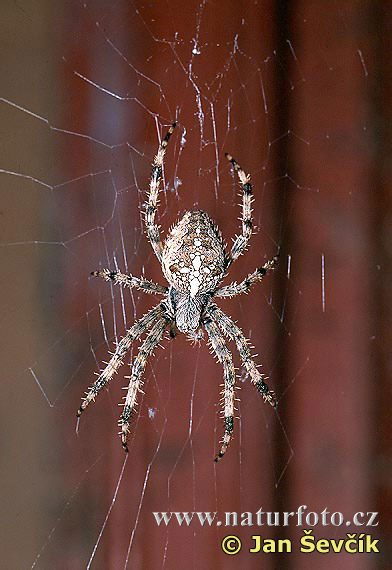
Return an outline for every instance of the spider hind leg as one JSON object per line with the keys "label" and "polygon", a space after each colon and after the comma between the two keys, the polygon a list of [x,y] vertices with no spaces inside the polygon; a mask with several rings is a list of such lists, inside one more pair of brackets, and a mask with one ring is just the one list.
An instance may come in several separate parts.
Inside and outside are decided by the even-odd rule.
{"label": "spider hind leg", "polygon": [[226,152],[225,154],[226,158],[232,165],[238,176],[242,191],[242,214],[241,218],[242,222],[242,232],[235,237],[232,247],[228,255],[228,260],[227,265],[229,266],[245,251],[251,236],[253,228],[252,215],[252,210],[251,206],[252,202],[252,185],[250,181],[250,175],[246,174],[234,158]]}
{"label": "spider hind leg", "polygon": [[156,223],[155,218],[158,206],[158,197],[162,175],[164,158],[169,140],[177,124],[173,123],[168,130],[165,136],[162,140],[157,153],[154,158],[149,186],[149,193],[148,200],[145,205],[145,225],[148,239],[159,261],[161,262],[163,246],[160,235],[159,227]]}

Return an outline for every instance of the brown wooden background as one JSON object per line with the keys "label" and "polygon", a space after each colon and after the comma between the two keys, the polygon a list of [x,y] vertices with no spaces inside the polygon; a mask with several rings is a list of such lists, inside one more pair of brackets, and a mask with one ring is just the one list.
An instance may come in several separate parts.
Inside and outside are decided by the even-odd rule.
{"label": "brown wooden background", "polygon": [[[129,568],[290,568],[388,568],[392,567],[391,404],[391,159],[391,9],[387,3],[366,1],[324,2],[163,2],[58,2],[55,7],[44,1],[7,3],[4,17],[3,169],[37,178],[3,175],[2,296],[4,366],[2,407],[3,567],[68,568],[84,568],[94,551],[92,568],[123,568],[129,548]],[[88,279],[89,271],[112,262],[114,251],[120,268],[125,266],[120,243],[124,239],[129,271],[161,281],[160,269],[142,232],[139,209],[157,142],[157,127],[178,118],[179,126],[167,155],[166,174],[169,189],[176,175],[183,184],[162,198],[162,225],[165,232],[180,211],[197,206],[211,213],[229,240],[237,228],[236,189],[222,153],[230,150],[251,174],[255,187],[255,218],[258,228],[250,249],[233,268],[231,277],[238,280],[281,248],[281,268],[247,297],[220,303],[250,336],[281,400],[277,414],[263,406],[246,383],[242,385],[237,436],[224,460],[217,466],[211,461],[220,436],[217,404],[221,372],[204,345],[196,349],[180,337],[156,355],[146,375],[145,393],[132,437],[129,455],[113,509],[111,503],[123,464],[116,426],[122,378],[85,413],[76,435],[73,418],[81,395],[107,351],[99,307],[112,342],[115,313],[118,336],[123,333],[121,297],[116,293],[113,303],[107,286]],[[366,530],[381,540],[380,555],[299,555],[252,555],[225,556],[220,549],[221,537],[235,532],[246,544],[252,534],[298,541],[302,529],[288,528],[156,527],[151,511],[292,511],[302,505],[313,511],[341,511],[348,519],[357,511],[379,511],[380,527]],[[186,72],[200,14],[199,54],[192,67],[205,115],[203,140],[214,140],[211,108],[216,116],[220,185],[217,189],[215,145],[201,146],[195,87]],[[128,323],[149,308],[153,300],[125,294]],[[318,537],[340,538],[347,529],[316,526]],[[81,79],[75,71],[123,98],[116,98]],[[322,306],[321,259],[325,260],[325,311]],[[227,104],[231,104],[231,125],[227,127]],[[180,148],[182,129],[186,128],[186,145]],[[29,368],[43,385],[43,396]],[[109,513],[102,537],[96,540]],[[46,120],[29,116],[27,109]]]}

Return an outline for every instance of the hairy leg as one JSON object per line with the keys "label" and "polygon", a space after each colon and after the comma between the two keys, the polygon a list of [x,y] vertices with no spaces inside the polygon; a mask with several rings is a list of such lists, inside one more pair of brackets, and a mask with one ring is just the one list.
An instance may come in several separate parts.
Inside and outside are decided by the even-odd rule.
{"label": "hairy leg", "polygon": [[221,287],[215,292],[214,296],[222,298],[223,297],[233,297],[243,293],[247,293],[252,285],[257,282],[262,280],[269,270],[273,269],[276,267],[278,260],[278,255],[277,255],[269,261],[265,263],[262,267],[257,269],[252,273],[247,276],[244,280],[239,283],[234,282],[226,286]]}
{"label": "hairy leg", "polygon": [[94,401],[98,393],[103,389],[120,367],[126,354],[130,348],[132,343],[144,333],[158,318],[163,316],[165,312],[165,308],[159,305],[149,311],[138,320],[134,324],[126,333],[119,343],[105,369],[101,371],[97,379],[88,390],[77,413],[78,418],[87,407],[91,401]]}
{"label": "hairy leg", "polygon": [[226,157],[232,165],[238,176],[242,190],[242,214],[241,218],[242,222],[242,233],[235,238],[233,245],[228,255],[228,266],[230,266],[245,250],[252,233],[253,224],[252,223],[252,211],[251,207],[252,201],[252,186],[250,182],[250,175],[246,174],[232,156],[226,153]]}
{"label": "hairy leg", "polygon": [[154,350],[161,340],[169,321],[164,317],[160,317],[151,329],[144,340],[136,357],[133,362],[131,372],[131,376],[129,376],[129,384],[127,388],[127,393],[124,404],[124,408],[119,421],[121,439],[124,450],[128,453],[127,441],[129,432],[129,428],[131,416],[136,404],[137,393],[140,389],[142,383],[141,378],[146,366],[147,360],[152,354]]}
{"label": "hairy leg", "polygon": [[145,221],[147,236],[154,251],[159,261],[161,262],[163,246],[160,236],[159,228],[155,221],[155,217],[158,205],[158,197],[160,185],[162,177],[163,162],[168,142],[174,130],[176,123],[173,123],[161,143],[158,150],[157,154],[154,159],[152,167],[152,172],[149,187],[149,195],[145,210]]}
{"label": "hairy leg", "polygon": [[260,373],[251,355],[247,339],[245,337],[241,329],[220,309],[216,305],[212,305],[208,310],[208,314],[218,325],[223,332],[225,334],[236,343],[237,348],[244,366],[250,377],[252,383],[263,397],[264,401],[267,402],[274,407],[276,407],[277,403],[276,397],[273,391],[269,389],[264,380],[264,375]]}
{"label": "hairy leg", "polygon": [[224,387],[222,392],[222,396],[224,407],[224,425],[225,429],[220,450],[215,459],[216,463],[224,455],[229,445],[233,435],[234,423],[234,398],[235,371],[231,354],[227,347],[223,336],[215,322],[207,317],[203,322],[206,329],[213,352],[215,353],[224,370]]}
{"label": "hairy leg", "polygon": [[153,294],[166,295],[168,291],[167,287],[158,284],[150,280],[136,277],[130,274],[124,274],[118,271],[112,271],[108,269],[104,269],[92,272],[91,275],[102,278],[106,281],[111,281],[115,284],[130,288],[137,288],[147,293]]}

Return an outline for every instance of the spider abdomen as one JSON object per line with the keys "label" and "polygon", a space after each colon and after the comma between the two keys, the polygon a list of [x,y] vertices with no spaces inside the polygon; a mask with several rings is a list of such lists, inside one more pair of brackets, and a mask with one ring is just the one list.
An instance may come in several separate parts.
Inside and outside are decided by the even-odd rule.
{"label": "spider abdomen", "polygon": [[179,222],[173,227],[165,243],[162,254],[162,266],[165,277],[179,292],[195,297],[197,295],[212,292],[223,278],[225,271],[225,254],[224,245],[220,233],[212,219],[204,211],[197,210],[186,212]]}

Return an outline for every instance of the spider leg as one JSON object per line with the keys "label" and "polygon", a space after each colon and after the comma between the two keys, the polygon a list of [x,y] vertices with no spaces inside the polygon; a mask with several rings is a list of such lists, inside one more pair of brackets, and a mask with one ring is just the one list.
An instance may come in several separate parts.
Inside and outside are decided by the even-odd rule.
{"label": "spider leg", "polygon": [[149,311],[138,320],[133,325],[126,333],[119,343],[105,369],[101,371],[97,379],[88,390],[76,415],[79,417],[89,404],[106,385],[117,371],[122,364],[126,353],[130,348],[132,343],[146,331],[158,318],[163,316],[165,312],[165,308],[160,304]]}
{"label": "spider leg", "polygon": [[108,269],[103,269],[101,270],[92,272],[91,275],[102,278],[106,281],[111,281],[115,284],[122,285],[120,286],[131,288],[135,287],[147,293],[153,294],[166,295],[168,291],[168,288],[147,279],[136,277],[130,274],[124,274],[118,271],[112,271]]}
{"label": "spider leg", "polygon": [[163,246],[160,236],[158,225],[154,222],[158,204],[158,196],[160,184],[162,177],[163,162],[168,142],[174,130],[176,123],[173,123],[164,137],[154,158],[151,177],[149,185],[149,195],[145,210],[145,221],[147,236],[154,251],[159,261],[161,262]]}
{"label": "spider leg", "polygon": [[208,334],[211,346],[219,361],[222,364],[224,372],[224,388],[222,392],[224,407],[224,422],[225,430],[220,450],[214,460],[216,462],[223,457],[229,445],[233,435],[234,423],[234,395],[235,371],[231,354],[226,345],[223,335],[214,321],[206,317],[203,322]]}
{"label": "spider leg", "polygon": [[252,186],[250,182],[250,175],[245,173],[234,158],[226,152],[226,157],[232,165],[238,176],[242,190],[242,233],[236,236],[227,260],[227,267],[229,267],[245,250],[252,233],[253,224],[252,223],[252,211],[251,207],[252,201]]}
{"label": "spider leg", "polygon": [[151,329],[144,340],[136,357],[133,362],[131,372],[131,376],[129,376],[129,384],[127,388],[127,393],[124,404],[124,408],[119,421],[119,425],[121,429],[120,433],[123,447],[126,452],[128,452],[127,440],[129,432],[129,428],[131,416],[136,404],[136,397],[142,383],[141,378],[146,366],[147,360],[161,340],[168,324],[168,320],[165,316],[161,316]]}
{"label": "spider leg", "polygon": [[219,297],[233,297],[243,293],[247,293],[252,285],[258,281],[261,281],[268,271],[275,268],[277,264],[279,255],[278,253],[277,255],[267,262],[260,268],[256,269],[253,273],[249,274],[244,280],[239,283],[234,282],[226,286],[219,288],[214,294],[214,296]]}
{"label": "spider leg", "polygon": [[277,402],[275,394],[264,381],[265,376],[259,371],[251,355],[248,342],[241,329],[220,309],[215,305],[210,305],[208,311],[208,315],[217,323],[219,327],[229,338],[235,342],[241,359],[246,370],[250,376],[251,381],[257,390],[263,397],[264,401],[276,408]]}

